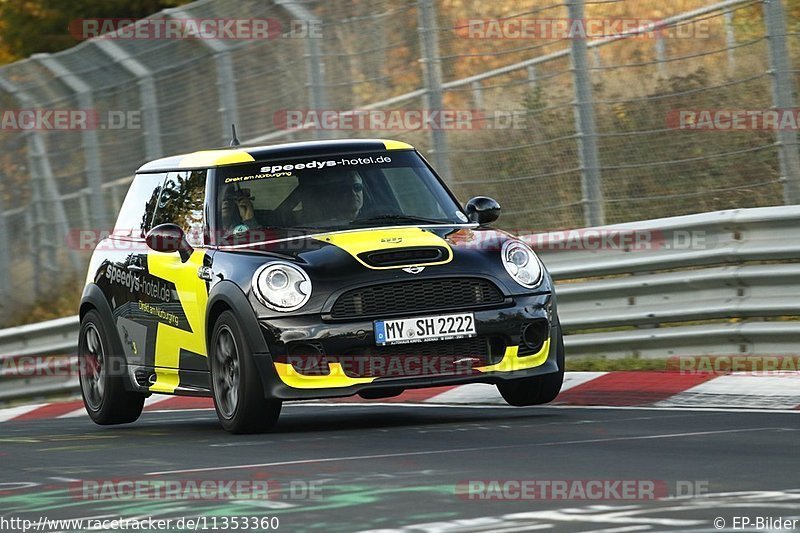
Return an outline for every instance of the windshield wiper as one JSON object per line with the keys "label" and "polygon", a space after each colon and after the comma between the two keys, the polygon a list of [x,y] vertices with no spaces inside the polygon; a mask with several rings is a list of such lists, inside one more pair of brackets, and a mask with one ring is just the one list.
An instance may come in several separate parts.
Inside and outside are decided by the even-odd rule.
{"label": "windshield wiper", "polygon": [[358,218],[352,221],[353,224],[368,223],[375,223],[397,221],[430,224],[447,224],[452,222],[445,220],[439,220],[416,216],[399,214],[386,214],[362,218]]}
{"label": "windshield wiper", "polygon": [[221,239],[223,240],[234,239],[232,240],[243,238],[252,233],[263,232],[299,232],[305,234],[310,234],[318,228],[308,226],[261,226],[263,227],[249,228],[245,231],[237,233],[230,231],[226,232]]}

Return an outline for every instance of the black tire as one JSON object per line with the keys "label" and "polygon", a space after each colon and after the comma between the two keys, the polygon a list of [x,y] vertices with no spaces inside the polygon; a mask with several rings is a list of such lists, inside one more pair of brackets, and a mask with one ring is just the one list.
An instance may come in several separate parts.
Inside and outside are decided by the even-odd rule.
{"label": "black tire", "polygon": [[234,314],[230,311],[224,311],[215,323],[209,347],[209,357],[214,404],[220,423],[225,430],[235,434],[258,433],[267,431],[274,426],[280,414],[282,402],[278,400],[265,398],[262,384],[252,354]]}
{"label": "black tire", "polygon": [[557,397],[561,389],[563,382],[565,367],[565,355],[563,337],[559,329],[557,344],[557,356],[558,372],[554,373],[507,381],[497,385],[500,394],[509,405],[521,407],[549,403]]}
{"label": "black tire", "polygon": [[107,329],[96,310],[89,310],[81,321],[78,352],[79,374],[82,396],[86,410],[92,420],[98,425],[110,425],[132,423],[140,417],[144,406],[145,396],[140,393],[127,390],[125,386],[125,366],[123,356],[113,353],[113,344]]}

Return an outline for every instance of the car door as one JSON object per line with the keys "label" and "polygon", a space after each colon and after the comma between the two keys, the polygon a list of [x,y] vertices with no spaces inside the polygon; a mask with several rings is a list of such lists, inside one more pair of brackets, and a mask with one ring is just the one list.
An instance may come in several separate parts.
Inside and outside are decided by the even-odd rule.
{"label": "car door", "polygon": [[206,257],[204,212],[207,170],[168,172],[162,188],[151,226],[169,223],[176,224],[183,229],[190,244],[194,249],[190,256],[184,259],[179,253],[161,253],[148,248],[142,261],[143,270],[134,320],[155,333],[153,341],[146,346],[146,359],[154,371],[150,386],[150,391],[172,393],[179,387],[190,388],[199,381],[191,375],[207,371],[206,356],[205,315],[208,293],[206,281],[197,274]]}
{"label": "car door", "polygon": [[127,365],[134,368],[148,364],[146,357],[146,347],[155,341],[155,332],[147,329],[146,324],[135,321],[140,294],[142,276],[145,271],[146,249],[144,235],[149,231],[162,186],[166,177],[165,173],[144,173],[136,175],[127,193],[111,235],[97,247],[92,261],[97,264],[90,265],[88,282],[93,281],[101,288],[112,311],[115,327],[122,345]]}

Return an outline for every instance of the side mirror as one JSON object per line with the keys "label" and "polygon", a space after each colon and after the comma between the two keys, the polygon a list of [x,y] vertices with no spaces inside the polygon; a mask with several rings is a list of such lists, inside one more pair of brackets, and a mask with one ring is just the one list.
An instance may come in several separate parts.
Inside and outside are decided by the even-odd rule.
{"label": "side mirror", "polygon": [[193,249],[186,239],[183,229],[174,224],[166,223],[157,226],[151,229],[147,234],[145,238],[147,246],[154,251],[166,253],[179,252],[182,262],[187,261],[193,251]]}
{"label": "side mirror", "polygon": [[466,204],[465,209],[470,221],[483,225],[494,221],[498,219],[501,212],[501,208],[498,202],[491,198],[479,196],[471,199]]}

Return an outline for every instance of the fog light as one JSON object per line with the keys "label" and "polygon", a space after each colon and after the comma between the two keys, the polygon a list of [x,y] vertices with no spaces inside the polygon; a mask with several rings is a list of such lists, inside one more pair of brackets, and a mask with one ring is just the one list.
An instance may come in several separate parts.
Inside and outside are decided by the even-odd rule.
{"label": "fog light", "polygon": [[541,349],[548,336],[548,323],[544,320],[539,320],[527,324],[523,327],[521,335],[524,345],[534,353],[538,353]]}
{"label": "fog light", "polygon": [[287,362],[292,365],[293,369],[299,374],[307,376],[327,376],[331,373],[328,360],[322,351],[322,347],[308,343],[292,343],[289,349],[289,354],[287,358]]}

